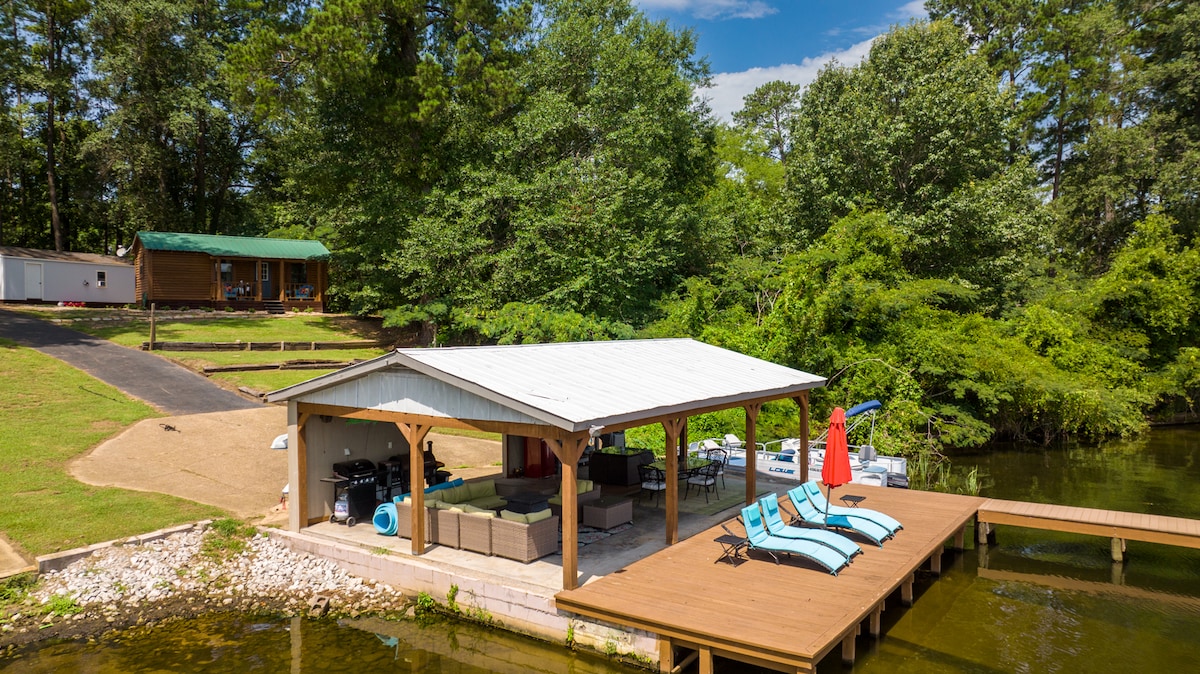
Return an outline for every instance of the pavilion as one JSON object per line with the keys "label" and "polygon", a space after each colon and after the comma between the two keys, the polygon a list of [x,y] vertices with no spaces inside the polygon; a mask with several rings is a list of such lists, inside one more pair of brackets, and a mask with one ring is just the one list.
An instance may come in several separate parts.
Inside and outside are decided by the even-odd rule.
{"label": "pavilion", "polygon": [[[402,349],[269,394],[268,402],[288,404],[289,442],[289,529],[296,532],[328,517],[324,512],[313,518],[312,493],[330,468],[329,447],[315,447],[308,441],[311,434],[329,446],[328,435],[310,431],[313,420],[367,420],[392,424],[410,448],[420,448],[432,427],[470,429],[546,440],[561,465],[563,590],[578,587],[578,541],[577,478],[580,459],[594,436],[659,422],[665,430],[666,496],[666,544],[678,543],[678,475],[680,454],[685,454],[688,416],[742,406],[746,413],[746,504],[755,500],[756,421],[764,402],[791,398],[800,408],[800,456],[807,456],[808,420],[808,390],[825,385],[825,378],[689,339],[653,339],[470,347]],[[412,490],[412,553],[424,554],[424,494],[420,488]],[[415,477],[423,474],[421,451],[408,451],[409,473]],[[807,479],[807,462],[801,461],[802,479]]]}

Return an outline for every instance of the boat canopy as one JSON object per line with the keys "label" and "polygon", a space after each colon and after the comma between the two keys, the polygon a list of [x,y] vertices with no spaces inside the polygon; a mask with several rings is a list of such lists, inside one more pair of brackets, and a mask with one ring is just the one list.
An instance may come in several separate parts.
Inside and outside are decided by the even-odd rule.
{"label": "boat canopy", "polygon": [[876,400],[870,400],[856,405],[845,412],[845,417],[850,418],[858,415],[864,413],[880,409],[882,405],[880,401]]}

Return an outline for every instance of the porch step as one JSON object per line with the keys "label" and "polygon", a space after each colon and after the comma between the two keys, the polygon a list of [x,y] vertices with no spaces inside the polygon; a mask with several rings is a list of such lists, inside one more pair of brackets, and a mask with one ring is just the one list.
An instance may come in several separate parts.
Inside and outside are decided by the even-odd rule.
{"label": "porch step", "polygon": [[263,304],[267,313],[272,314],[285,314],[286,312],[283,303],[277,300],[264,300]]}

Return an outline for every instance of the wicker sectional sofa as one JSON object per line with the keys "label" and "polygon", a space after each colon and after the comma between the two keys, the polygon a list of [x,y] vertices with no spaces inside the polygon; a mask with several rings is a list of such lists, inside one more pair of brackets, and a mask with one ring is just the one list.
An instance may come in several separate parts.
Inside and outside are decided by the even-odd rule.
{"label": "wicker sectional sofa", "polygon": [[[583,479],[577,480],[577,515],[581,516],[583,506],[588,503],[597,499],[601,496],[601,491],[598,485],[591,480]],[[561,510],[562,496],[560,487],[559,493],[547,500],[554,515],[561,516]]]}
{"label": "wicker sectional sofa", "polygon": [[[483,554],[494,555],[527,563],[558,551],[560,518],[551,514],[548,510],[528,515],[503,511],[500,517],[491,511],[470,506],[431,507],[425,507],[426,542],[474,551]],[[396,502],[397,522],[397,536],[412,539],[411,515],[412,507],[411,502]]]}

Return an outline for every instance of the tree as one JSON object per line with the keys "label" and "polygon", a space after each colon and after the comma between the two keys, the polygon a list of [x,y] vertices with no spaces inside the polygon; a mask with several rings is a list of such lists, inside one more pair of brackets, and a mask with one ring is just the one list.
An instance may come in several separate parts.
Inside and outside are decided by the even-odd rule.
{"label": "tree", "polygon": [[481,150],[469,131],[504,118],[518,93],[512,75],[515,41],[529,21],[529,8],[522,4],[484,0],[457,2],[419,2],[415,0],[331,0],[316,7],[303,2],[255,22],[247,40],[231,52],[228,68],[241,97],[278,135],[271,146],[272,170],[280,175],[276,194],[292,204],[282,211],[301,214],[307,228],[327,227],[337,260],[333,291],[352,311],[369,312],[415,299],[420,303],[440,296],[443,287],[463,278],[460,270],[435,264],[442,251],[429,247],[411,250],[434,189],[452,179],[453,169]]}
{"label": "tree", "polygon": [[650,22],[626,0],[560,0],[544,4],[542,23],[517,74],[524,96],[507,122],[482,131],[487,154],[474,156],[456,194],[442,193],[436,223],[448,223],[459,241],[477,241],[489,260],[471,300],[487,308],[517,301],[623,322],[642,323],[665,288],[673,288],[700,252],[702,223],[694,206],[713,179],[712,130],[705,110],[693,101],[692,89],[706,77],[690,33],[672,31],[662,22]]}
{"label": "tree", "polygon": [[126,232],[116,237],[123,240],[139,229],[224,233],[234,226],[223,220],[231,188],[243,171],[246,152],[257,133],[248,118],[233,111],[229,94],[219,71],[225,52],[248,20],[248,13],[236,2],[218,2],[214,0],[159,0],[134,4],[117,0],[98,0],[91,19],[96,51],[94,91],[105,100],[102,130],[89,142],[89,152],[101,161],[114,192],[113,220]]}
{"label": "tree", "polygon": [[917,23],[893,30],[874,44],[868,57],[860,66],[849,68],[835,65],[825,68],[804,94],[793,135],[797,145],[787,172],[796,230],[820,236],[829,222],[863,206],[892,212],[896,224],[907,228],[914,245],[906,251],[905,267],[921,277],[952,279],[989,291],[979,298],[995,308],[998,296],[1022,269],[1021,261],[1040,243],[1041,217],[1029,165],[1008,155],[1010,107],[982,57],[970,54],[961,31],[948,22]]}
{"label": "tree", "polygon": [[770,155],[785,165],[792,146],[790,131],[792,121],[797,112],[802,88],[798,85],[776,80],[762,85],[743,99],[743,108],[732,115],[739,127],[758,134],[770,149]]}
{"label": "tree", "polygon": [[54,248],[59,251],[68,250],[68,232],[63,210],[64,197],[59,164],[65,153],[66,134],[63,125],[71,113],[82,114],[82,106],[76,98],[78,76],[81,70],[85,51],[83,20],[89,8],[87,0],[30,0],[25,6],[25,29],[31,37],[31,52],[30,93],[41,97],[42,145],[45,157],[46,199]]}

